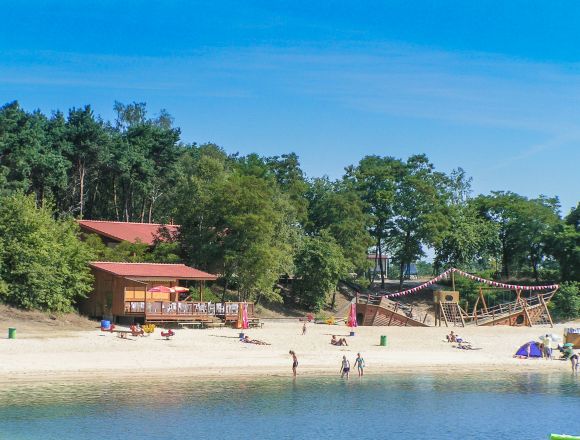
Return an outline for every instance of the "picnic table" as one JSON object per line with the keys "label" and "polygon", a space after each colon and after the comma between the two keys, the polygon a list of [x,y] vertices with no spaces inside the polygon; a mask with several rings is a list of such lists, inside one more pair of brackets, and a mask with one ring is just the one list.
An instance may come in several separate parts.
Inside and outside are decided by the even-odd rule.
{"label": "picnic table", "polygon": [[259,328],[257,327],[263,328],[264,323],[259,320],[261,319],[257,318],[252,318],[248,319],[249,328]]}

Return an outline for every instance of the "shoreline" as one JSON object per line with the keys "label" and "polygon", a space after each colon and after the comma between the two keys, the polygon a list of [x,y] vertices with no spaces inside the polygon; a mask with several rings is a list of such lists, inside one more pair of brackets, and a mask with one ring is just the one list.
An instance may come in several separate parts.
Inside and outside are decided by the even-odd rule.
{"label": "shoreline", "polygon": [[[58,372],[14,373],[7,377],[0,378],[0,386],[26,384],[36,384],[40,383],[51,384],[84,382],[82,383],[116,382],[140,383],[144,380],[158,381],[163,380],[185,379],[189,382],[215,382],[222,381],[231,382],[253,380],[265,380],[275,378],[282,378],[293,379],[290,367],[278,370],[267,367],[263,371],[257,370],[250,373],[237,370],[214,373],[193,369],[188,371],[180,370],[158,370],[136,373],[123,370],[110,370],[101,373],[77,372]],[[500,373],[522,375],[531,374],[544,375],[570,373],[569,362],[565,362],[567,368],[538,368],[523,366],[513,366],[506,368],[506,366],[467,366],[456,367],[445,365],[432,366],[426,365],[418,365],[414,368],[399,365],[375,368],[371,371],[365,369],[364,376],[372,377],[387,376],[391,374],[399,376],[404,375],[415,376],[423,374],[428,375],[437,375],[449,373],[459,373],[469,375],[491,373]],[[335,370],[315,368],[307,368],[298,372],[297,381],[301,378],[312,378],[335,377],[340,378],[340,374]],[[351,374],[350,380],[359,378],[355,369]],[[531,362],[544,362],[540,360]]]}

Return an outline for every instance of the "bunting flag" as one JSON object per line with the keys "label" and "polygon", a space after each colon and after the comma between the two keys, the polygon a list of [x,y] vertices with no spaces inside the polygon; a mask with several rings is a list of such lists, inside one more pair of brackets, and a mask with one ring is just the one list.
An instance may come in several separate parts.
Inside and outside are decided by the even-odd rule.
{"label": "bunting flag", "polygon": [[383,296],[387,298],[394,298],[414,293],[424,289],[436,283],[442,279],[448,276],[453,272],[455,272],[474,281],[483,283],[490,286],[514,290],[524,290],[528,291],[545,290],[552,290],[560,288],[558,284],[534,286],[518,285],[512,285],[485,279],[477,276],[472,275],[455,268],[451,268],[427,282],[413,288],[389,294]]}

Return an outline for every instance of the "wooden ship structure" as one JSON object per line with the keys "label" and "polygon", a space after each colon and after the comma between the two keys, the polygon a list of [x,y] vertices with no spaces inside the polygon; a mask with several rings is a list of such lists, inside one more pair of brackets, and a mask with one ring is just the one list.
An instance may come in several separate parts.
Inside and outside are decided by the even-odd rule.
{"label": "wooden ship structure", "polygon": [[[434,279],[412,289],[385,295],[357,294],[356,299],[357,320],[359,325],[368,326],[405,326],[416,327],[439,326],[458,326],[463,327],[468,325],[485,326],[505,325],[512,326],[527,326],[548,325],[553,327],[553,321],[549,311],[548,304],[558,289],[559,285],[533,286],[510,285],[480,278],[455,269],[450,269]],[[397,297],[417,292],[429,287],[446,276],[450,276],[452,281],[452,290],[434,290],[434,313],[426,312],[396,300]],[[455,288],[454,276],[456,272],[487,285],[486,287],[480,286],[478,296],[473,307],[467,310],[467,306],[462,307],[460,303],[460,293]],[[485,298],[484,290],[498,288],[515,292],[515,300],[489,306]]]}

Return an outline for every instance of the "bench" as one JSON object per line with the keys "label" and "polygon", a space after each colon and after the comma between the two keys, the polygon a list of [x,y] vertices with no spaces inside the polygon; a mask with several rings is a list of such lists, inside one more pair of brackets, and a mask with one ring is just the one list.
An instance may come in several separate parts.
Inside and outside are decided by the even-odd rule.
{"label": "bench", "polygon": [[265,323],[261,322],[259,318],[250,318],[248,321],[249,327],[252,328],[263,328],[264,324]]}
{"label": "bench", "polygon": [[206,323],[202,321],[196,321],[194,322],[180,322],[177,324],[181,327],[189,327],[189,326],[194,329],[202,329],[206,327]]}

